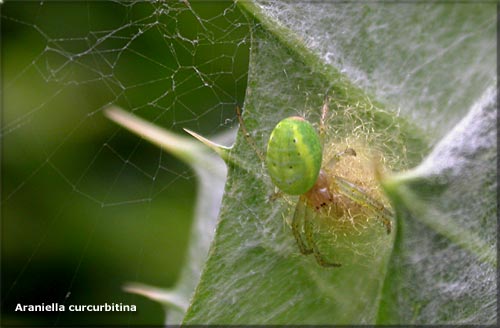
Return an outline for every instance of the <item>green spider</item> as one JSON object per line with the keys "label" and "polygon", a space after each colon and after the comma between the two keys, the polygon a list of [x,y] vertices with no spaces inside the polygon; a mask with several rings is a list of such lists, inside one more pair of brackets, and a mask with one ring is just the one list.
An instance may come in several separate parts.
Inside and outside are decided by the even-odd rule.
{"label": "green spider", "polygon": [[[269,175],[274,185],[284,194],[299,196],[291,222],[291,228],[300,252],[305,255],[313,254],[318,264],[324,267],[340,267],[341,264],[327,260],[320,251],[314,238],[313,223],[321,217],[327,217],[335,219],[359,215],[375,217],[384,224],[387,234],[391,233],[393,213],[379,201],[370,195],[358,185],[344,178],[331,173],[327,167],[322,168],[323,150],[322,140],[325,129],[324,123],[328,110],[328,98],[326,98],[323,107],[320,125],[320,136],[309,122],[302,117],[296,116],[285,118],[276,125],[271,134],[267,146],[267,150],[265,158],[258,150],[246,129],[239,108],[237,112],[239,122],[246,138],[261,160],[265,162]],[[333,165],[345,156],[357,156],[356,151],[348,147],[343,151],[335,154],[333,160],[328,162],[329,167]]]}

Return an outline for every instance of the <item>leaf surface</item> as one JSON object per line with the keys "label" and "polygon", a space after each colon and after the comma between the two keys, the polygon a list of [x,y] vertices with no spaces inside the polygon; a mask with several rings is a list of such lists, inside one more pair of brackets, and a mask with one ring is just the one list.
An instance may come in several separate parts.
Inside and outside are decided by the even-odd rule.
{"label": "leaf surface", "polygon": [[[174,294],[190,304],[167,321],[188,324],[444,324],[471,323],[494,324],[496,320],[496,229],[497,203],[495,121],[496,109],[495,4],[420,3],[416,4],[305,2],[241,2],[236,3],[247,16],[251,31],[251,58],[243,117],[247,131],[241,131],[229,153],[221,151],[228,166],[228,175],[218,221],[200,225],[192,232],[193,244],[185,273]],[[342,268],[327,269],[318,265],[313,257],[300,255],[287,221],[293,214],[297,197],[285,197],[269,200],[275,189],[258,154],[264,153],[268,137],[278,121],[293,114],[303,116],[319,128],[322,104],[326,96],[330,97],[325,149],[330,152],[341,151],[342,141],[353,142],[364,151],[382,154],[383,165],[394,173],[379,172],[380,183],[390,199],[396,213],[393,232],[388,236],[378,224],[369,225],[357,236],[316,236],[323,252],[342,261]],[[201,177],[200,194],[212,209],[216,203],[210,195],[222,192],[222,183],[211,183],[202,164],[199,173]],[[204,205],[200,205],[197,220],[204,222]],[[215,236],[206,230],[216,225]]]}
{"label": "leaf surface", "polygon": [[[318,123],[323,96],[331,93],[337,106],[328,127],[337,138],[364,138],[372,147],[383,150],[390,168],[397,171],[418,167],[405,174],[384,177],[383,183],[397,211],[397,228],[392,238],[380,243],[380,232],[373,230],[373,240],[365,239],[376,248],[376,258],[357,253],[362,261],[353,260],[339,269],[326,269],[316,264],[313,258],[300,255],[289,228],[283,221],[293,213],[294,200],[270,202],[268,197],[274,191],[262,163],[249,143],[240,135],[231,154],[245,166],[229,163],[229,175],[216,234],[205,269],[183,323],[268,324],[460,323],[491,323],[496,321],[495,283],[496,261],[495,221],[496,213],[496,171],[493,165],[476,165],[484,159],[495,164],[496,152],[492,114],[496,105],[491,86],[494,80],[483,65],[477,65],[465,73],[473,76],[465,93],[448,87],[438,75],[445,71],[456,80],[464,79],[464,72],[450,68],[462,59],[452,54],[454,48],[465,45],[473,47],[459,54],[469,59],[476,54],[494,65],[481,43],[491,42],[493,17],[487,15],[488,7],[474,8],[487,23],[470,19],[463,23],[471,29],[467,34],[457,24],[445,31],[438,31],[436,43],[414,56],[428,56],[433,47],[445,42],[450,47],[421,64],[419,57],[412,58],[411,50],[399,49],[408,57],[411,80],[406,80],[401,88],[408,93],[407,105],[421,102],[420,112],[413,114],[410,107],[400,110],[382,105],[376,100],[377,96],[393,106],[406,104],[399,99],[387,80],[378,87],[375,80],[378,76],[400,75],[398,68],[388,66],[395,56],[377,63],[376,54],[388,55],[388,44],[376,45],[373,38],[377,36],[394,36],[395,46],[408,46],[416,34],[404,27],[406,17],[415,23],[422,15],[419,10],[427,10],[428,19],[458,20],[469,8],[465,5],[419,6],[405,13],[403,7],[365,6],[360,9],[328,3],[320,4],[266,3],[261,6],[251,2],[240,2],[243,11],[249,12],[254,24],[249,79],[244,118],[247,129],[257,148],[263,151],[271,130],[280,119],[292,115],[300,115]],[[360,33],[359,42],[367,42],[372,48],[361,50],[354,46],[356,57],[351,63],[358,63],[366,80],[358,83],[376,94],[368,94],[350,82],[357,72],[341,73],[336,67],[345,67],[346,46],[335,54],[327,52],[331,45],[342,47],[346,41],[340,33],[357,26],[354,18],[373,18],[377,24],[361,22],[355,31]],[[386,34],[362,35],[385,19],[389,20]],[[326,18],[354,21],[340,28]],[[336,249],[337,255],[356,254],[356,250]],[[423,87],[435,90],[428,97],[417,89]],[[444,162],[451,166],[454,173],[438,168]],[[439,104],[445,104],[445,113],[436,112]],[[459,124],[449,135],[445,127]],[[422,162],[430,146],[435,150]],[[371,57],[372,68],[362,61]],[[457,138],[467,142],[448,142]],[[457,41],[446,35],[453,32]],[[410,124],[408,120],[419,123],[420,127]],[[482,39],[479,31],[488,32]],[[418,28],[427,29],[423,21]],[[469,111],[468,118],[459,119]],[[461,135],[468,128],[470,133]]]}

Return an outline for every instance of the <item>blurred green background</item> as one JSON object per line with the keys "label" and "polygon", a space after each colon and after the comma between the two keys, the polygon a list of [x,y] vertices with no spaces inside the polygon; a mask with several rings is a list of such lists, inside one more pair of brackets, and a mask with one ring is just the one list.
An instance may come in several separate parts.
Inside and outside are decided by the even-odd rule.
{"label": "blurred green background", "polygon": [[[184,261],[196,192],[196,178],[188,166],[105,119],[102,110],[112,104],[116,104],[167,129],[182,133],[182,128],[188,128],[209,136],[235,126],[235,107],[243,103],[248,66],[249,24],[231,1],[173,1],[165,3],[70,2],[7,2],[1,6],[2,78],[2,187],[1,204],[2,326],[135,325],[161,325],[164,319],[163,307],[152,301],[122,291],[123,284],[134,281],[164,287],[174,284]],[[16,304],[89,304],[120,303],[137,305],[138,312],[14,312]]]}

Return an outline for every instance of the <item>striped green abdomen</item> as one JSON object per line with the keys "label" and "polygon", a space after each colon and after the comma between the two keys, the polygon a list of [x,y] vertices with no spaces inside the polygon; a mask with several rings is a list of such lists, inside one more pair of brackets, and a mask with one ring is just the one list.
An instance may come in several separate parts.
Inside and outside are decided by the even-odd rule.
{"label": "striped green abdomen", "polygon": [[268,144],[266,156],[266,163],[268,171],[273,182],[279,189],[285,193],[293,195],[297,195],[305,193],[315,184],[321,167],[322,157],[322,146],[318,135],[313,126],[303,118],[294,116],[287,118],[279,122],[274,129],[271,134]]}

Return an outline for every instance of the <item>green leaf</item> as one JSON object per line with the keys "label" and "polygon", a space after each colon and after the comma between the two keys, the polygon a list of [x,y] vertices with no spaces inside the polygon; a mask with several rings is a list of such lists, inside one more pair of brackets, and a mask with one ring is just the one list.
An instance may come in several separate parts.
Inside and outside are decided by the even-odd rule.
{"label": "green leaf", "polygon": [[[271,2],[260,4],[244,0],[237,3],[248,16],[252,40],[248,85],[243,116],[249,140],[241,130],[231,150],[216,147],[229,169],[215,234],[208,250],[197,246],[197,239],[212,236],[202,228],[193,231],[193,248],[204,256],[191,259],[202,272],[184,276],[180,284],[184,302],[189,299],[188,309],[168,319],[169,324],[181,319],[184,324],[442,324],[473,323],[492,324],[496,322],[496,149],[494,53],[494,5],[418,4],[412,5],[311,3],[307,2]],[[300,115],[319,126],[324,96],[330,97],[330,112],[326,128],[327,152],[342,151],[339,144],[343,139],[363,145],[361,151],[375,151],[394,174],[380,171],[378,177],[396,212],[393,232],[387,236],[379,224],[370,224],[357,236],[346,237],[317,233],[316,237],[325,254],[341,261],[343,267],[331,269],[318,265],[313,257],[300,254],[287,221],[293,214],[297,198],[287,197],[270,200],[274,188],[257,153],[264,152],[269,135],[276,123],[287,116]],[[216,190],[204,185],[201,194]],[[199,212],[197,220],[204,221]]]}
{"label": "green leaf", "polygon": [[496,100],[495,90],[491,87],[472,109],[434,149],[420,165],[413,169],[390,178],[383,183],[385,189],[397,203],[404,214],[389,274],[378,321],[386,324],[405,323],[494,323],[496,319],[496,286],[497,262],[496,249],[497,197]]}
{"label": "green leaf", "polygon": [[[220,158],[197,141],[186,136],[181,136],[162,129],[140,118],[117,107],[110,107],[105,112],[108,118],[132,132],[157,145],[189,164],[198,175],[198,191],[195,218],[190,238],[190,244],[188,254],[188,260],[181,273],[181,278],[172,290],[167,290],[138,283],[129,283],[124,287],[127,291],[143,295],[164,304],[167,312],[167,325],[180,322],[188,306],[192,294],[198,282],[202,268],[206,260],[208,249],[213,237],[227,173],[226,167]],[[218,136],[217,140],[223,143],[230,143],[234,138],[233,130]]]}
{"label": "green leaf", "polygon": [[[377,257],[361,256],[363,263],[352,261],[339,269],[329,270],[317,265],[314,260],[299,254],[289,228],[283,224],[283,216],[291,216],[293,203],[267,201],[273,187],[252,147],[240,135],[234,148],[233,155],[249,165],[250,169],[231,164],[217,231],[202,277],[183,323],[240,324],[314,324],[417,323],[494,322],[495,311],[493,299],[495,289],[491,251],[495,249],[494,232],[479,226],[484,235],[467,232],[467,225],[457,229],[464,220],[453,221],[453,225],[446,222],[456,219],[457,211],[464,219],[477,209],[463,212],[464,202],[455,198],[461,193],[452,187],[448,193],[432,186],[421,202],[415,202],[387,189],[398,212],[398,226],[395,233],[396,239],[378,243],[380,236],[365,240],[377,249]],[[255,18],[247,97],[244,117],[248,131],[259,149],[263,150],[270,132],[279,119],[292,115],[302,114],[312,121],[318,121],[322,100],[327,92],[333,94],[336,118],[329,123],[337,138],[345,138],[362,129],[356,138],[365,138],[371,146],[383,150],[391,170],[401,170],[418,164],[438,130],[424,138],[417,128],[384,108],[381,104],[355,86],[325,61],[295,33],[270,17],[269,13],[250,2],[241,2],[241,7]],[[426,279],[430,264],[413,268],[407,264],[409,251],[431,258],[438,264],[453,262],[455,271],[431,270],[434,279]],[[427,199],[437,199],[440,193],[447,201],[440,199],[439,205],[453,203],[459,208],[441,207],[439,213],[448,213],[446,221],[442,215],[440,224],[428,225],[435,217],[428,216],[430,208]],[[476,278],[472,271],[459,268],[465,262],[468,269],[475,268],[488,280],[479,284],[463,283]],[[493,222],[495,198],[490,196],[486,210],[488,222]],[[444,240],[449,243],[446,249],[449,259],[433,252]],[[485,179],[494,185],[494,171],[489,166],[476,175],[488,172]],[[427,240],[426,256],[414,243]],[[387,176],[384,183],[403,186]],[[447,290],[446,296],[435,297],[438,291]],[[453,305],[454,294],[464,298]],[[486,296],[487,305],[480,305],[477,301]],[[344,250],[335,250],[335,243],[330,246],[341,256]],[[468,184],[462,180],[461,187],[465,188]],[[478,169],[473,164],[469,170]],[[476,177],[468,171],[467,176]],[[440,280],[445,274],[448,279]],[[449,156],[457,151],[452,149]]]}
{"label": "green leaf", "polygon": [[[248,163],[245,167],[229,162],[230,170],[216,235],[202,277],[183,323],[192,324],[200,323],[219,324],[267,323],[367,323],[374,322],[377,314],[377,306],[386,273],[392,242],[391,236],[386,237],[383,230],[370,229],[363,236],[374,254],[364,255],[352,259],[354,253],[368,250],[333,248],[336,258],[344,258],[342,269],[327,270],[316,263],[313,258],[300,255],[289,228],[284,223],[283,216],[291,216],[295,202],[267,200],[273,189],[259,158],[245,138],[239,137],[232,153],[233,158],[244,158],[238,162]],[[318,120],[323,99],[327,91],[333,94],[336,118],[331,123],[338,138],[349,137],[354,129],[373,146],[393,154],[386,157],[394,169],[404,167],[409,159],[399,155],[406,145],[406,154],[419,154],[425,147],[416,129],[372,103],[368,97],[330,66],[324,65],[317,57],[301,48],[299,43],[290,51],[291,44],[284,44],[272,33],[258,26],[253,32],[254,46],[251,57],[249,83],[245,107],[246,126],[259,149],[265,149],[265,143],[275,124],[282,118],[303,112],[311,121]],[[289,59],[278,72],[274,64],[282,61],[283,57]],[[374,129],[386,131],[388,136],[369,132]],[[275,75],[272,80],[261,78],[270,73]]]}

